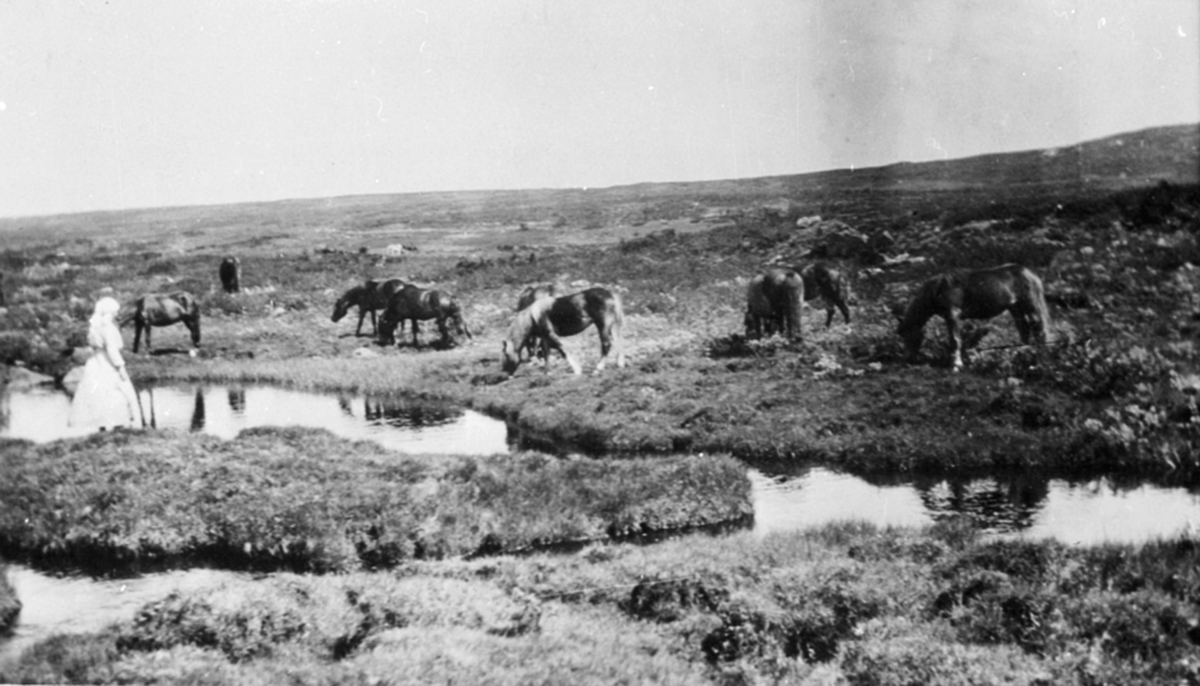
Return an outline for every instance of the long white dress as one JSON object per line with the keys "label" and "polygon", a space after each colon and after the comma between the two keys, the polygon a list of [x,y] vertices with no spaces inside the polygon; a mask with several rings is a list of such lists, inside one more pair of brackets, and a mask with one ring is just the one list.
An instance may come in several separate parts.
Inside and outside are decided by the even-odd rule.
{"label": "long white dress", "polygon": [[93,344],[92,355],[85,364],[72,401],[68,422],[71,427],[138,427],[142,425],[142,417],[135,390],[127,374],[123,379],[119,370],[125,366],[121,352],[123,341],[119,330],[115,323],[106,323],[89,333],[89,342]]}

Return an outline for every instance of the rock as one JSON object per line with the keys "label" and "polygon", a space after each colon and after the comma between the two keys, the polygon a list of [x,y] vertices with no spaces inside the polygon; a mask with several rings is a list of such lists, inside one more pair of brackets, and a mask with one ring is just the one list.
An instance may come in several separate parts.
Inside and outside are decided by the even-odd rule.
{"label": "rock", "polygon": [[353,357],[361,359],[372,359],[380,357],[380,354],[374,350],[365,347],[361,347],[354,350],[352,354]]}

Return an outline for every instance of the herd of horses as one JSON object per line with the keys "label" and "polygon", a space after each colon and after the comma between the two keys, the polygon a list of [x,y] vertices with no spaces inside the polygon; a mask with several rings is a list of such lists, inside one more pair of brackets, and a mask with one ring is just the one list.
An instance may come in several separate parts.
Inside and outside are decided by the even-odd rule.
{"label": "herd of horses", "polygon": [[[1042,281],[1030,270],[1014,263],[991,268],[940,274],[922,282],[906,306],[894,305],[898,333],[911,360],[918,357],[928,319],[940,315],[947,327],[952,369],[957,372],[963,365],[962,320],[989,320],[1009,311],[1023,344],[1046,343],[1050,322]],[[552,352],[560,355],[577,375],[583,370],[562,344],[562,338],[577,335],[594,326],[599,335],[601,356],[594,370],[599,373],[613,356],[619,368],[627,363],[622,345],[623,309],[619,294],[598,286],[566,294],[550,283],[526,287],[518,299],[515,315],[502,342],[502,368],[511,375],[525,360],[548,363]],[[447,347],[460,338],[472,338],[457,298],[441,289],[422,287],[399,278],[371,279],[344,292],[335,303],[331,320],[338,323],[353,307],[359,310],[355,336],[360,336],[365,318],[370,315],[373,333],[381,345],[396,345],[396,335],[408,321],[414,348],[420,348],[420,322],[433,322]],[[752,340],[776,334],[795,340],[802,339],[801,316],[805,302],[820,298],[825,305],[827,329],[838,311],[849,325],[849,285],[842,271],[820,262],[801,268],[771,268],[753,277],[747,287],[744,319],[745,337]],[[150,328],[182,323],[189,329],[194,347],[200,345],[200,309],[195,297],[184,291],[144,295],[129,303],[119,324],[135,326],[133,351],[137,353],[143,333],[150,351]],[[218,269],[226,293],[239,292],[240,268],[237,258],[225,258]]]}

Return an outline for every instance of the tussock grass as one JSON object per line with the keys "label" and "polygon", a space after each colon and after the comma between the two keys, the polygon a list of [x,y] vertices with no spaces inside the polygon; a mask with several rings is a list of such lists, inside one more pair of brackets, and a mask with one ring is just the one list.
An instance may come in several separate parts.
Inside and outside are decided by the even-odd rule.
{"label": "tussock grass", "polygon": [[41,446],[15,441],[7,442],[0,460],[6,479],[0,485],[0,551],[7,555],[94,569],[193,562],[255,568],[330,571],[392,565],[416,557],[447,557],[665,531],[744,520],[750,513],[749,484],[743,467],[726,457],[601,462],[584,459],[558,460],[534,453],[479,458],[443,456],[407,457],[389,453],[373,443],[344,441],[322,430],[262,428],[244,431],[231,442],[197,434],[119,431]]}
{"label": "tussock grass", "polygon": [[754,683],[763,682],[991,684],[1186,683],[1200,674],[1200,638],[1193,599],[1200,590],[1196,541],[1187,537],[1143,546],[1068,548],[1050,542],[990,540],[953,521],[922,530],[881,529],[854,523],[833,524],[813,531],[778,535],[686,536],[647,546],[613,543],[594,544],[574,554],[509,556],[441,561],[414,561],[394,571],[327,576],[278,575],[175,594],[143,606],[134,619],[99,634],[50,639],[32,648],[2,680],[10,681],[268,683],[286,680],[301,683],[355,682],[442,683],[448,680],[484,683]]}

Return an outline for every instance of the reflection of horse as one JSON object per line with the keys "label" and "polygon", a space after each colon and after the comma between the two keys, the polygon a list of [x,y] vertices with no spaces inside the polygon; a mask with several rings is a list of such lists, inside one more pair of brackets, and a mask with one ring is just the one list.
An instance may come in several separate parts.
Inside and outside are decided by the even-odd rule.
{"label": "reflection of horse", "polygon": [[448,405],[413,402],[393,398],[368,396],[364,401],[364,412],[366,421],[401,428],[419,428],[441,426],[451,423],[463,415],[463,411]]}
{"label": "reflection of horse", "polygon": [[773,269],[752,278],[747,290],[747,307],[745,317],[746,338],[759,338],[777,331],[793,339],[801,339],[801,316],[804,297],[804,281],[800,274],[793,270]]}
{"label": "reflection of horse", "polygon": [[900,321],[897,332],[905,342],[910,358],[915,358],[923,341],[925,323],[936,314],[945,320],[951,345],[954,371],[962,368],[960,319],[991,319],[1006,311],[1010,312],[1023,343],[1028,344],[1034,340],[1045,344],[1050,322],[1042,281],[1031,271],[1014,263],[987,269],[943,274],[932,278],[923,283],[906,308],[894,306],[893,311]]}
{"label": "reflection of horse", "polygon": [[245,413],[246,405],[246,392],[244,387],[230,387],[227,391],[227,399],[230,408],[235,415],[240,415]]}
{"label": "reflection of horse", "polygon": [[407,284],[402,279],[395,278],[381,281],[373,280],[367,280],[364,284],[350,288],[337,300],[330,321],[337,322],[346,315],[350,307],[357,307],[359,312],[358,321],[355,333],[356,338],[361,334],[361,329],[365,316],[370,312],[372,323],[373,333],[378,335],[378,326],[375,312],[385,308],[390,298]]}
{"label": "reflection of horse", "polygon": [[[516,311],[520,312],[538,299],[549,297],[555,297],[559,294],[557,286],[553,282],[528,286],[523,290],[518,299]],[[518,350],[518,354],[523,354],[527,348],[531,358],[535,355],[534,347],[537,341],[529,341],[525,349]],[[540,352],[540,356],[544,362],[548,357],[547,350],[543,347]]]}
{"label": "reflection of horse", "polygon": [[135,335],[132,352],[138,352],[141,337],[144,331],[147,351],[151,350],[151,327],[161,327],[183,322],[190,332],[193,345],[198,347],[201,339],[200,322],[200,309],[194,296],[184,290],[166,294],[148,294],[140,297],[127,305],[133,310],[120,319],[120,326],[124,326],[132,322],[135,327]]}
{"label": "reflection of horse", "polygon": [[449,324],[453,326],[455,335],[472,337],[462,317],[460,304],[448,293],[435,289],[425,289],[409,284],[397,292],[390,298],[379,319],[378,336],[380,344],[389,345],[395,343],[395,329],[406,320],[410,320],[414,347],[420,347],[419,338],[419,321],[434,319],[444,344],[452,342]]}
{"label": "reflection of horse", "polygon": [[847,300],[849,292],[847,281],[841,272],[823,263],[814,263],[798,271],[803,279],[804,293],[804,299],[808,302],[819,296],[824,302],[827,314],[826,327],[830,327],[834,317],[835,307],[840,311],[847,325],[850,321],[850,316]]}
{"label": "reflection of horse", "polygon": [[219,275],[224,292],[229,293],[238,293],[240,290],[240,260],[236,257],[230,256],[223,259],[219,267]]}
{"label": "reflection of horse", "polygon": [[205,401],[202,389],[198,387],[195,392],[194,405],[193,412],[190,423],[190,430],[193,432],[202,432],[206,424],[206,408]]}
{"label": "reflection of horse", "polygon": [[1039,512],[1044,508],[1049,494],[1049,484],[1047,479],[1033,475],[1015,474],[983,479],[962,479],[918,478],[912,484],[926,510],[935,521],[967,515],[975,526],[993,531],[1016,532],[1027,530],[1033,525]]}
{"label": "reflection of horse", "polygon": [[601,357],[595,369],[597,373],[603,369],[610,353],[615,349],[618,367],[625,367],[625,358],[621,345],[621,331],[623,323],[623,311],[620,299],[616,294],[604,288],[595,287],[573,294],[536,300],[517,314],[502,345],[503,369],[511,375],[522,361],[520,351],[538,340],[545,351],[556,350],[565,358],[575,374],[581,373],[580,365],[562,348],[561,336],[574,336],[595,323],[600,338]]}

